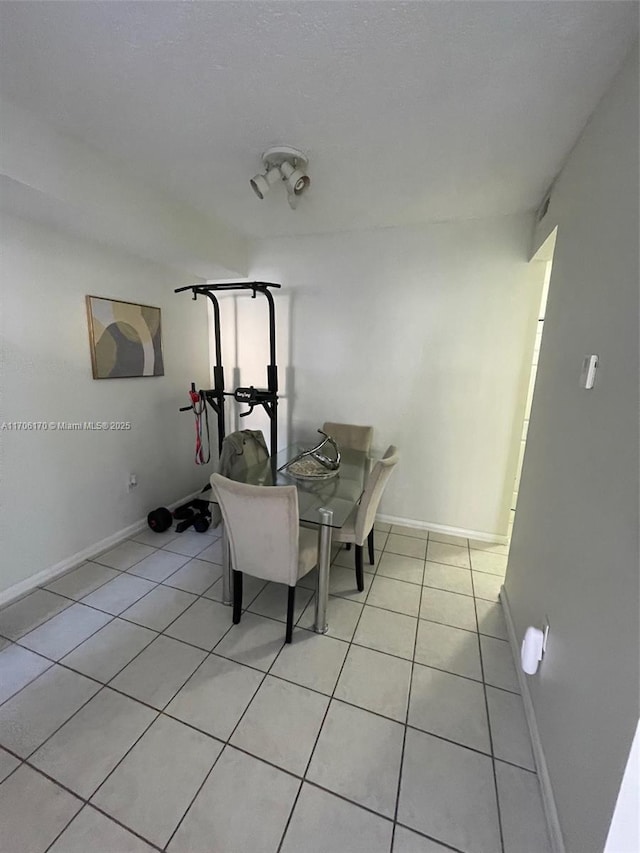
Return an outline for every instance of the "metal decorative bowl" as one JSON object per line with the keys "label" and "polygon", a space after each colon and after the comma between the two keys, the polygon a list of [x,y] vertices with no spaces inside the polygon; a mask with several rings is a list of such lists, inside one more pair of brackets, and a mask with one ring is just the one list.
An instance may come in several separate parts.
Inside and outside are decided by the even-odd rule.
{"label": "metal decorative bowl", "polygon": [[[334,439],[319,429],[318,431],[325,438],[314,447],[304,451],[282,466],[279,470],[284,470],[289,474],[299,479],[310,480],[322,480],[334,477],[339,473],[341,454],[338,446]],[[333,459],[320,451],[328,445],[336,453]]]}
{"label": "metal decorative bowl", "polygon": [[329,470],[316,460],[310,457],[289,463],[286,468],[288,474],[302,480],[321,480],[333,478],[338,474],[339,469]]}

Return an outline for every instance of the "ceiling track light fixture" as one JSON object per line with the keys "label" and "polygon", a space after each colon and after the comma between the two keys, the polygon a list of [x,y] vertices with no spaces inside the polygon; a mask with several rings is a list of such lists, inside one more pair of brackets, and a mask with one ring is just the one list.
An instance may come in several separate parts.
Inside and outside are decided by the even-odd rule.
{"label": "ceiling track light fixture", "polygon": [[289,205],[292,209],[296,208],[299,198],[310,185],[310,179],[306,172],[308,165],[308,158],[299,150],[289,146],[277,146],[269,149],[262,154],[262,162],[265,170],[263,174],[259,174],[250,179],[250,184],[258,198],[263,199],[271,187],[279,181],[283,181],[287,190]]}

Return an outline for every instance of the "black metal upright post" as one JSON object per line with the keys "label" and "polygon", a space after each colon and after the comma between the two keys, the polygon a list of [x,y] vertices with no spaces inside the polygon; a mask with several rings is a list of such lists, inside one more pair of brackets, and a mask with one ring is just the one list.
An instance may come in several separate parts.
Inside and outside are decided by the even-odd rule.
{"label": "black metal upright post", "polygon": [[211,292],[207,292],[207,295],[213,305],[214,323],[215,355],[213,396],[216,403],[215,410],[217,415],[218,433],[218,450],[220,455],[222,449],[222,443],[224,439],[225,433],[224,396],[224,369],[222,364],[221,345],[220,313],[219,304],[215,296]]}
{"label": "black metal upright post", "polygon": [[277,451],[277,417],[278,395],[278,372],[276,360],[276,340],[275,317],[275,307],[273,297],[269,290],[265,288],[264,293],[268,301],[269,317],[269,327],[270,361],[267,367],[267,382],[268,390],[272,396],[271,401],[271,409],[268,413],[271,419],[270,442],[271,455],[275,458]]}

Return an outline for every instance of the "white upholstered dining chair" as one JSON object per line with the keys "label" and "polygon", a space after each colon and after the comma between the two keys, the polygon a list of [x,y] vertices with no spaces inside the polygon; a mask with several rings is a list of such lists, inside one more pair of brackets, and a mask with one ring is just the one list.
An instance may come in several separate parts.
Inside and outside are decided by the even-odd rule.
{"label": "white upholstered dining chair", "polygon": [[337,443],[340,449],[350,449],[367,452],[367,454],[370,450],[373,436],[373,427],[329,422],[325,422],[323,426],[322,431],[331,436]]}
{"label": "white upholstered dining chair", "polygon": [[382,496],[392,472],[399,459],[399,455],[395,446],[389,445],[382,459],[375,464],[368,478],[361,500],[342,527],[333,531],[333,542],[355,545],[355,563],[357,586],[359,591],[363,591],[364,587],[363,566],[363,547],[365,540],[368,540],[370,565],[374,565],[373,528],[377,510]]}
{"label": "white upholstered dining chair", "polygon": [[[351,449],[368,453],[370,452],[373,436],[373,427],[360,425],[331,422],[325,422],[323,426],[322,431],[329,435],[337,442],[339,449]],[[371,533],[370,554],[373,554],[373,530]],[[351,547],[351,543],[345,543],[348,551]]]}
{"label": "white upholstered dining chair", "polygon": [[298,497],[296,486],[257,486],[239,483],[214,472],[209,480],[220,506],[229,542],[233,580],[233,624],[239,624],[242,610],[242,575],[246,573],[258,578],[288,585],[286,642],[290,644],[292,637],[296,582],[317,564],[317,532],[299,527]]}

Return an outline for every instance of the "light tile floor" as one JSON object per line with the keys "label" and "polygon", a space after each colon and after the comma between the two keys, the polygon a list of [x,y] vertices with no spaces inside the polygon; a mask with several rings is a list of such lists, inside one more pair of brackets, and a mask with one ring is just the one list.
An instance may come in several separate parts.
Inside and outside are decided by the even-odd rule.
{"label": "light tile floor", "polygon": [[507,548],[408,528],[377,525],[375,566],[366,565],[366,592],[356,592],[353,551],[337,550],[332,568],[329,636],[313,634],[315,574],[304,578],[298,589],[294,643],[284,646],[286,589],[245,577],[245,612],[239,626],[232,626],[230,608],[222,606],[219,532],[156,535],[147,530],[0,611],[0,822],[5,853],[142,853],[158,849],[172,853],[353,853],[550,853],[522,702],[498,596],[507,561]]}

